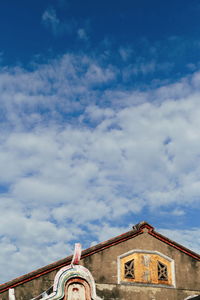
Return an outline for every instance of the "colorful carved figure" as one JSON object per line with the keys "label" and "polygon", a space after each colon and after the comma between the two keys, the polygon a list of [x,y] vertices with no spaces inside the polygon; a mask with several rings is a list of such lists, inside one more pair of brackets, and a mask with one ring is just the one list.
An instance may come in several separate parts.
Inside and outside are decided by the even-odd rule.
{"label": "colorful carved figure", "polygon": [[89,270],[82,266],[78,265],[71,265],[61,269],[57,274],[54,281],[53,292],[48,296],[43,299],[48,300],[74,300],[101,300],[96,294],[96,289],[94,280]]}
{"label": "colorful carved figure", "polygon": [[82,266],[78,265],[81,255],[81,245],[76,243],[74,254],[71,265],[64,267],[58,271],[56,275],[54,280],[53,291],[48,295],[43,293],[40,298],[37,297],[31,300],[37,299],[46,300],[102,300],[96,294],[95,282],[92,275],[89,270]]}

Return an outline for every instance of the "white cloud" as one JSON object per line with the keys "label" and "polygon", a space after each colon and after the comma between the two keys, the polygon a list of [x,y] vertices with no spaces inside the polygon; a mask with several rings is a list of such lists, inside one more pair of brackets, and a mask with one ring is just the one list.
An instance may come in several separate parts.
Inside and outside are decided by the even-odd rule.
{"label": "white cloud", "polygon": [[85,29],[83,28],[79,28],[77,32],[79,40],[80,39],[86,41],[88,40],[88,36]]}
{"label": "white cloud", "polygon": [[128,61],[128,60],[133,53],[133,50],[129,47],[124,48],[126,47],[120,47],[119,49],[119,53],[123,61],[126,61],[124,62]]}
{"label": "white cloud", "polygon": [[185,215],[185,211],[177,208],[178,209],[174,209],[171,213],[176,216],[181,216]]}
{"label": "white cloud", "polygon": [[56,13],[55,8],[54,10],[51,6],[51,8],[46,9],[42,16],[42,20],[47,27],[50,27],[55,35],[58,33],[60,26],[60,21],[57,16]]}
{"label": "white cloud", "polygon": [[[117,83],[118,69],[111,65],[104,66],[98,61],[85,56],[66,55],[60,58],[29,72],[19,68],[1,70],[0,75],[1,132],[0,139],[0,166],[3,171],[0,175],[1,201],[1,251],[0,260],[2,281],[6,280],[62,257],[71,251],[71,241],[77,240],[84,241],[85,235],[90,242],[102,240],[124,231],[128,225],[116,225],[121,218],[131,217],[135,221],[144,208],[159,212],[173,206],[171,215],[180,218],[184,215],[185,208],[189,204],[192,209],[200,200],[200,133],[199,73],[156,89],[151,88],[145,92],[134,90],[123,91]],[[190,241],[182,238],[183,243],[190,246]],[[5,269],[13,270],[5,278]],[[199,243],[195,241],[193,247],[199,250]]]}
{"label": "white cloud", "polygon": [[50,29],[55,36],[57,36],[65,34],[70,34],[74,32],[75,32],[75,28],[77,27],[75,20],[71,19],[70,19],[66,22],[67,21],[62,21],[57,15],[56,10],[52,7],[48,7],[44,12],[42,16],[42,22],[46,27]]}

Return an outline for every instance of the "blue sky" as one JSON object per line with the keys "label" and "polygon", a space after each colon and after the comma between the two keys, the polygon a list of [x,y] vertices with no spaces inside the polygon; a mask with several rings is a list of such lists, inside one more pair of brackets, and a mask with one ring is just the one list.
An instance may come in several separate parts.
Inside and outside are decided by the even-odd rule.
{"label": "blue sky", "polygon": [[200,188],[200,23],[200,6],[199,1],[84,1],[55,0],[49,1],[7,1],[0,3],[0,149],[0,199],[1,215],[0,248],[0,282],[4,282],[71,254],[74,242],[81,242],[84,248],[129,230],[131,226],[142,220],[146,220],[167,236],[198,252],[200,248],[199,210]]}

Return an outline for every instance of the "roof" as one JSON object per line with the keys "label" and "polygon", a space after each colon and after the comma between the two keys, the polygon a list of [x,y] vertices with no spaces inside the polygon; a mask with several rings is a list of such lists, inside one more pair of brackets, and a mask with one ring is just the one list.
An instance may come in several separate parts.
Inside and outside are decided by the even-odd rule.
{"label": "roof", "polygon": [[[89,248],[82,251],[81,259],[85,258],[91,255],[118,244],[135,237],[142,234],[146,232],[157,239],[184,253],[189,256],[196,260],[200,261],[200,255],[173,241],[155,231],[153,226],[144,221],[134,225],[132,230],[113,238]],[[13,288],[26,282],[30,281],[55,270],[58,270],[64,266],[69,265],[72,259],[72,254],[70,256],[36,270],[5,283],[0,285],[0,293],[1,293],[11,288]]]}

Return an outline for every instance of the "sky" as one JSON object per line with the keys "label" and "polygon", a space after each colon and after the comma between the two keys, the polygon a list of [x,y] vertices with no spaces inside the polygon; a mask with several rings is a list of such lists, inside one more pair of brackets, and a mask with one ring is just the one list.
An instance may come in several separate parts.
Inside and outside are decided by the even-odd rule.
{"label": "sky", "polygon": [[139,0],[108,1],[80,0],[2,0],[0,4],[0,207],[1,214],[0,229],[0,284],[72,254],[74,243],[81,242],[84,249],[129,230],[137,223],[144,220],[154,226],[157,231],[199,253],[200,247],[200,91],[200,0],[181,1]]}

